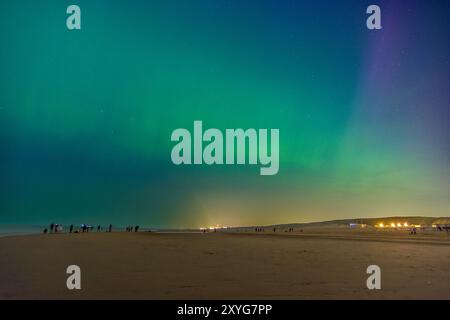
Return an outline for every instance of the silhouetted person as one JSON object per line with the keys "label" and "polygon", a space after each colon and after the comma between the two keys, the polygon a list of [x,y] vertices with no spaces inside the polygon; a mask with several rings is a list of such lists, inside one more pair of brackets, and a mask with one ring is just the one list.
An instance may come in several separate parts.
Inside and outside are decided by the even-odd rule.
{"label": "silhouetted person", "polygon": [[138,232],[139,228],[138,224],[136,227],[135,225],[135,232]]}
{"label": "silhouetted person", "polygon": [[54,229],[54,225],[55,227],[54,223],[51,223],[50,226],[50,233],[52,233]]}
{"label": "silhouetted person", "polygon": [[97,230],[97,232],[100,232],[101,231],[101,227],[102,226],[98,225]]}
{"label": "silhouetted person", "polygon": [[112,232],[112,226],[110,223],[108,230],[110,232]]}
{"label": "silhouetted person", "polygon": [[47,234],[48,231],[46,227],[43,231],[44,234]]}
{"label": "silhouetted person", "polygon": [[276,228],[273,228],[273,232],[276,232]]}
{"label": "silhouetted person", "polygon": [[70,225],[69,232],[70,233],[74,232],[73,231],[74,226],[72,225]]}

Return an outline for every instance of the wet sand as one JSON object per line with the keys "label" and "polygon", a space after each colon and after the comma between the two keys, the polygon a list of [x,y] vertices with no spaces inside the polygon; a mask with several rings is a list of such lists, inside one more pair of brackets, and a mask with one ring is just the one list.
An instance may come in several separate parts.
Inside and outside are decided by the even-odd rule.
{"label": "wet sand", "polygon": [[[103,233],[35,235],[0,238],[0,299],[7,299],[450,299],[450,236],[427,234],[410,236],[404,232],[385,233],[321,228],[291,233],[281,231],[276,233],[233,232],[201,233]],[[66,287],[66,267],[73,264],[80,266],[82,291],[69,291]],[[368,290],[366,286],[366,267],[374,264],[381,267],[382,290]]]}

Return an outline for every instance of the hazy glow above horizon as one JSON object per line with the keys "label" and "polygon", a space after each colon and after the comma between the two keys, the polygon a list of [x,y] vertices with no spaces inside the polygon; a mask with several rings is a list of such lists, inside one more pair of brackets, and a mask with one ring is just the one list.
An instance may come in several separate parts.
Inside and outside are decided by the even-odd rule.
{"label": "hazy glow above horizon", "polygon": [[[365,24],[365,3],[355,1],[145,1],[78,0],[83,18],[83,30],[70,33],[65,27],[65,6],[56,0],[24,1],[5,0],[0,3],[0,145],[0,223],[107,223],[165,227],[232,226],[328,220],[342,218],[415,215],[448,216],[450,205],[450,89],[450,37],[449,2],[397,1],[378,1],[383,13],[382,31],[368,31]],[[280,128],[280,172],[274,177],[260,177],[256,167],[175,167],[171,161],[171,132],[177,128],[190,128],[194,120],[202,120],[207,128]]]}

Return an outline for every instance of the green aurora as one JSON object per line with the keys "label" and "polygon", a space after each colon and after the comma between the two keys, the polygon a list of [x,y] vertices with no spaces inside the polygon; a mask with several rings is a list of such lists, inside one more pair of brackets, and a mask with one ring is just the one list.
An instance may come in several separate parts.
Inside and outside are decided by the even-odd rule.
{"label": "green aurora", "polygon": [[[126,1],[76,0],[82,11],[82,30],[68,31],[65,25],[67,2],[54,0],[22,1],[3,0],[0,5],[0,223],[28,224],[67,223],[138,224],[155,227],[198,227],[206,225],[247,225],[314,221],[330,219],[400,215],[448,216],[450,205],[450,41],[450,3],[445,1],[381,1],[383,30],[375,31],[366,29],[366,8],[370,3],[363,1],[230,1],[218,0],[162,1]],[[280,130],[280,170],[276,176],[259,176],[259,166],[174,166],[171,161],[171,132],[178,127],[192,129],[193,120],[201,120],[208,128],[276,128]]]}

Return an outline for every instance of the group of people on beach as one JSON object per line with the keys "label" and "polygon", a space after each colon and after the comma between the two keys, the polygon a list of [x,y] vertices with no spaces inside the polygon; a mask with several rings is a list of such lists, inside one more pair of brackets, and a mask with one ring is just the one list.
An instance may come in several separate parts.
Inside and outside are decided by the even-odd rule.
{"label": "group of people on beach", "polygon": [[127,225],[126,232],[133,232],[134,229],[134,232],[138,232],[139,230],[139,226],[137,225],[133,227],[132,225],[128,226]]}
{"label": "group of people on beach", "polygon": [[[77,228],[76,229],[74,225],[70,225],[69,229],[69,233],[88,233],[89,231],[93,231],[94,227],[89,225],[83,224],[82,224]],[[43,231],[44,234],[51,233],[62,233],[63,231],[63,226],[60,224],[50,223],[49,228],[45,228]],[[103,231],[108,232],[112,232],[112,224],[108,224],[110,225],[105,228],[102,228],[101,224],[97,226],[97,232],[101,232]],[[137,233],[137,231],[139,227],[137,227],[136,231]],[[128,228],[127,226],[127,230],[128,232]]]}
{"label": "group of people on beach", "polygon": [[49,227],[49,231],[46,227],[44,230],[44,234],[51,233],[61,233],[63,230],[63,226],[59,224],[57,224],[51,223]]}

